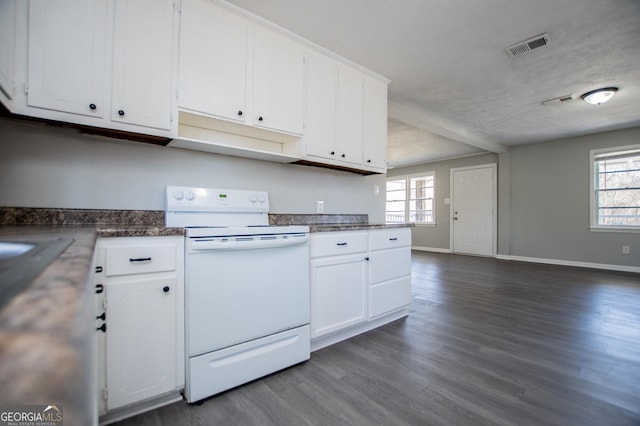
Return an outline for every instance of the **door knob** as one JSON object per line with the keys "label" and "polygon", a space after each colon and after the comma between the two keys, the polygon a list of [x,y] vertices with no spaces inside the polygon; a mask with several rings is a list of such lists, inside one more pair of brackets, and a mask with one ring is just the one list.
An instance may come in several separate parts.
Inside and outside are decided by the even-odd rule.
{"label": "door knob", "polygon": [[163,288],[163,292],[168,293],[170,291],[170,287],[168,286],[164,286]]}

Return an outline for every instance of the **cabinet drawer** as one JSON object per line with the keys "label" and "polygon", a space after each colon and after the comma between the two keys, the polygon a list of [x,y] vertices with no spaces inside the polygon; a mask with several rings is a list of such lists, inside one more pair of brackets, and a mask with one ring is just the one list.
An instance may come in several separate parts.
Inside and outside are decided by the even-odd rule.
{"label": "cabinet drawer", "polygon": [[106,250],[106,260],[105,275],[112,276],[171,271],[176,270],[176,256],[177,248],[175,244],[164,244],[162,245],[108,247]]}
{"label": "cabinet drawer", "polygon": [[370,283],[376,283],[410,275],[411,273],[411,253],[409,247],[400,248],[381,251],[375,251],[370,254]]}
{"label": "cabinet drawer", "polygon": [[409,246],[411,245],[411,233],[410,228],[391,228],[393,229],[374,230],[370,231],[369,237],[370,239],[370,250],[388,249],[389,248]]}
{"label": "cabinet drawer", "polygon": [[411,277],[409,276],[386,282],[377,285],[371,286],[369,296],[370,296],[369,305],[369,318],[372,319],[380,315],[391,312],[395,310],[400,309],[410,304],[411,300]]}
{"label": "cabinet drawer", "polygon": [[367,251],[368,232],[347,232],[333,233],[311,234],[310,253],[311,258],[326,256],[331,256],[363,252]]}

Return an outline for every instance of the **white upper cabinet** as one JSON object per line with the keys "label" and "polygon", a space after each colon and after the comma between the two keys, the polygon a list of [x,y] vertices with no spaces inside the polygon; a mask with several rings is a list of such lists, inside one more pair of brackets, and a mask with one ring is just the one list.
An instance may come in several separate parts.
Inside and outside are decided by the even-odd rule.
{"label": "white upper cabinet", "polygon": [[339,68],[338,113],[338,141],[337,145],[338,149],[337,155],[339,161],[345,162],[357,165],[362,164],[363,140],[363,74],[346,65],[341,64]]}
{"label": "white upper cabinet", "polygon": [[27,101],[27,106],[100,118],[104,116],[107,108],[104,89],[106,61],[106,31],[108,15],[108,0],[85,1],[81,0],[34,0],[29,3],[29,47]]}
{"label": "white upper cabinet", "polygon": [[[10,111],[24,115],[122,131],[172,138],[177,132],[177,98],[176,94],[177,70],[177,33],[178,15],[173,0],[32,0],[28,2],[17,2],[16,33],[15,100],[7,106]],[[2,52],[3,61],[8,60]]]}
{"label": "white upper cabinet", "polygon": [[386,173],[387,127],[387,81],[370,76],[352,67],[309,49],[307,53],[307,127],[304,138],[305,148],[305,159],[319,163],[324,163],[354,170],[361,170],[365,173]]}
{"label": "white upper cabinet", "polygon": [[[180,66],[179,109],[184,111],[293,135],[302,135],[304,128],[304,50],[302,44],[222,7],[206,0],[184,0],[182,8],[182,30],[180,38]],[[242,133],[241,128],[234,131]]]}
{"label": "white upper cabinet", "polygon": [[387,83],[367,76],[364,77],[364,104],[363,127],[363,165],[385,173],[387,166]]}
{"label": "white upper cabinet", "polygon": [[15,86],[14,84],[15,62],[15,46],[16,40],[15,35],[16,7],[16,0],[2,0],[0,3],[0,96],[7,100],[13,99]]}
{"label": "white upper cabinet", "polygon": [[256,25],[254,35],[253,103],[253,119],[256,126],[301,135],[303,131],[304,109],[304,49],[301,44],[275,32]]}
{"label": "white upper cabinet", "polygon": [[307,127],[305,137],[307,155],[319,157],[332,160],[336,158],[337,118],[338,92],[338,63],[330,58],[310,50],[307,53]]}
{"label": "white upper cabinet", "polygon": [[200,114],[214,116],[233,121],[244,122],[247,115],[247,99],[249,23],[243,18],[204,0],[183,0],[181,23],[179,73],[179,105],[180,109]]}
{"label": "white upper cabinet", "polygon": [[173,43],[173,23],[174,17],[173,0],[116,0],[113,44],[113,65],[111,121],[170,131],[172,122],[172,102],[173,52],[170,47]]}

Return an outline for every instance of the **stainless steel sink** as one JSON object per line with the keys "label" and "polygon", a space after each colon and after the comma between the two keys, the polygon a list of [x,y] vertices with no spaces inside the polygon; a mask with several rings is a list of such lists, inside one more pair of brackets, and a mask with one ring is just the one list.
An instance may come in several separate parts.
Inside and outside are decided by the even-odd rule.
{"label": "stainless steel sink", "polygon": [[15,238],[15,239],[0,241],[0,309],[15,296],[25,288],[73,242],[73,238]]}
{"label": "stainless steel sink", "polygon": [[0,242],[0,260],[9,259],[23,254],[36,247],[36,244],[31,243],[13,242]]}

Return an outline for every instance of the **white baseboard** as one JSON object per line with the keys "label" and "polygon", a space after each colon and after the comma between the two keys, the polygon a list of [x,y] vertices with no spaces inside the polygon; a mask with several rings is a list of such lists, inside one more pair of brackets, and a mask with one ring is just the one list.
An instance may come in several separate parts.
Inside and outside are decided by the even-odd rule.
{"label": "white baseboard", "polygon": [[638,267],[623,265],[607,264],[586,262],[563,260],[528,257],[523,256],[501,255],[497,255],[496,259],[506,260],[527,262],[549,264],[556,265],[588,268],[609,270],[627,272],[640,273],[640,267]]}
{"label": "white baseboard", "polygon": [[412,246],[411,248],[412,250],[423,251],[433,252],[444,253],[451,253],[451,249],[441,248],[430,247],[418,246]]}

